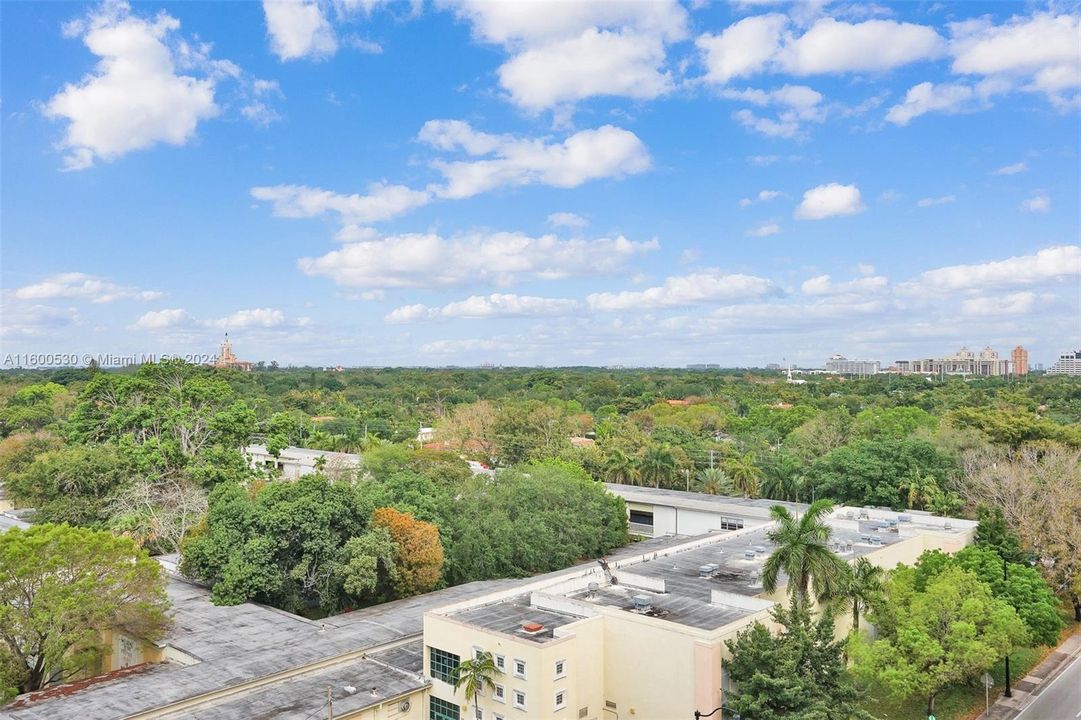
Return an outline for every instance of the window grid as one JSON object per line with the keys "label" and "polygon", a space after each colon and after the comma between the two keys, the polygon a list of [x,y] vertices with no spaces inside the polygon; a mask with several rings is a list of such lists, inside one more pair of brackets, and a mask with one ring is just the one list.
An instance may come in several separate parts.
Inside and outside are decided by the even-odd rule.
{"label": "window grid", "polygon": [[526,709],[526,696],[524,692],[519,690],[513,690],[514,702],[514,707],[521,709]]}
{"label": "window grid", "polygon": [[505,671],[506,662],[505,656],[497,654],[494,657],[494,661],[497,668],[502,671]]}
{"label": "window grid", "polygon": [[457,703],[448,702],[436,696],[429,697],[429,720],[461,720],[459,707]]}
{"label": "window grid", "polygon": [[565,691],[560,691],[555,694],[555,709],[557,710],[561,709],[565,707],[566,703]]}
{"label": "window grid", "polygon": [[505,702],[505,689],[503,685],[496,683],[494,686],[493,695],[493,699],[500,702]]}
{"label": "window grid", "polygon": [[558,679],[566,676],[565,667],[566,660],[560,660],[555,662],[555,677]]}
{"label": "window grid", "polygon": [[431,676],[444,682],[453,683],[457,669],[460,663],[460,659],[458,655],[444,651],[434,647],[430,647],[430,658]]}
{"label": "window grid", "polygon": [[514,664],[515,676],[524,679],[526,678],[526,665],[525,661],[519,659],[515,659]]}

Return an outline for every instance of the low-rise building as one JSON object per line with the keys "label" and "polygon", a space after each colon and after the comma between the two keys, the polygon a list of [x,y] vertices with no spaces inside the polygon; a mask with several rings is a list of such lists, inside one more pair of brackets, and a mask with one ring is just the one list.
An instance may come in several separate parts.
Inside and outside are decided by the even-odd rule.
{"label": "low-rise building", "polygon": [[[764,593],[761,568],[774,549],[769,540],[768,502],[658,490],[628,501],[659,508],[724,517],[747,516],[743,527],[690,536],[700,529],[681,519],[680,534],[633,543],[604,559],[531,578],[473,583],[315,621],[250,603],[227,608],[212,605],[207,590],[173,576],[168,583],[176,624],[165,641],[126,656],[134,664],[125,675],[23,699],[5,710],[4,716],[16,720],[68,717],[91,720],[197,717],[202,719],[263,718],[306,720],[322,715],[369,720],[504,720],[543,718],[591,720],[684,718],[719,707],[730,688],[722,663],[728,652],[724,642],[758,620],[772,627],[769,610],[784,597],[784,577],[776,593]],[[841,507],[830,514],[831,550],[848,563],[862,556],[883,567],[914,562],[925,549],[956,551],[971,541],[976,523],[921,514]],[[475,702],[453,683],[459,664],[481,652],[490,652],[498,669],[494,691],[485,690]],[[848,631],[843,618],[838,625],[839,636]],[[807,506],[787,504],[796,513]]]}
{"label": "low-rise building", "polygon": [[302,476],[317,472],[322,472],[332,476],[357,470],[360,466],[361,460],[360,455],[295,447],[284,447],[275,457],[266,446],[257,444],[245,447],[243,451],[251,466],[256,469],[277,469],[285,479],[296,479]]}

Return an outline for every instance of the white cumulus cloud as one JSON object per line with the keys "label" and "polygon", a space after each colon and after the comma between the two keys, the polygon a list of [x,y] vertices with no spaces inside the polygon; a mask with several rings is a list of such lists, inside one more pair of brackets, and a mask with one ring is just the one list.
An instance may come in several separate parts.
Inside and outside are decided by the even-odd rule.
{"label": "white cumulus cloud", "polygon": [[802,283],[801,290],[805,295],[820,296],[855,294],[861,295],[878,293],[888,289],[888,278],[881,276],[875,276],[863,277],[844,282],[834,283],[830,275],[826,274],[811,278]]}
{"label": "white cumulus cloud", "polygon": [[318,258],[302,258],[297,264],[306,275],[329,277],[338,284],[350,287],[381,288],[419,287],[430,288],[482,283],[508,286],[519,278],[558,279],[573,276],[609,274],[622,269],[631,259],[658,249],[656,240],[639,242],[631,241],[621,236],[611,238],[562,240],[552,234],[535,237],[513,232],[466,234],[446,239],[433,233],[394,235],[371,241],[352,243]]}
{"label": "white cumulus cloud", "polygon": [[1051,199],[1045,193],[1036,193],[1031,197],[1024,200],[1020,206],[1023,211],[1031,213],[1045,214],[1051,210]]}
{"label": "white cumulus cloud", "polygon": [[[179,21],[162,11],[152,21],[132,15],[126,3],[112,2],[91,13],[86,19],[65,25],[65,35],[81,38],[89,50],[100,59],[94,70],[76,83],[69,83],[43,105],[43,112],[48,118],[65,119],[68,123],[61,145],[67,153],[64,160],[66,170],[78,170],[91,167],[97,159],[113,160],[129,152],[148,148],[159,143],[183,146],[193,137],[200,121],[217,115],[219,111],[214,98],[215,78],[177,74],[177,56],[169,45],[170,35],[180,27]],[[230,63],[216,65],[219,71],[240,71]],[[182,45],[189,57],[200,54],[188,45]]]}
{"label": "white cumulus cloud", "polygon": [[959,265],[940,268],[922,273],[917,279],[917,287],[934,291],[954,291],[1040,284],[1081,276],[1081,247],[1073,245],[1047,248],[1032,255],[1016,256],[1004,260],[972,265]]}
{"label": "white cumulus cloud", "polygon": [[39,282],[18,288],[13,291],[14,297],[21,300],[45,300],[61,298],[82,299],[101,304],[123,299],[154,300],[164,297],[164,293],[159,291],[145,290],[131,286],[122,286],[112,281],[84,273],[71,272],[52,275]]}
{"label": "white cumulus cloud", "polygon": [[917,206],[922,208],[954,203],[957,200],[954,194],[935,197],[926,197],[918,200],[916,204]]}
{"label": "white cumulus cloud", "polygon": [[625,291],[613,293],[594,293],[587,296],[587,303],[594,310],[605,311],[642,310],[688,306],[706,303],[752,299],[777,294],[779,290],[776,285],[767,279],[743,274],[722,274],[714,269],[682,276],[668,277],[662,285],[648,288],[640,291]]}
{"label": "white cumulus cloud", "polygon": [[772,222],[768,222],[757,226],[747,231],[746,235],[750,237],[756,237],[760,238],[774,235],[780,232],[780,226],[776,223]]}
{"label": "white cumulus cloud", "polygon": [[271,328],[278,327],[286,323],[286,317],[282,311],[272,308],[256,308],[237,311],[229,315],[209,322],[210,326],[226,329],[259,328]]}
{"label": "white cumulus cloud", "polygon": [[565,315],[579,308],[579,303],[573,299],[551,298],[510,294],[492,294],[485,296],[474,296],[438,307],[432,307],[421,304],[409,305],[397,308],[389,313],[385,318],[387,322],[401,323],[425,320],[460,318],[475,319],[552,316]]}
{"label": "white cumulus cloud", "polygon": [[856,185],[844,185],[837,183],[830,183],[811,188],[804,193],[802,201],[795,211],[795,217],[799,219],[816,220],[832,217],[853,215],[862,212],[865,208],[862,202],[860,191]]}
{"label": "white cumulus cloud", "polygon": [[995,175],[1011,175],[1024,172],[1028,169],[1026,163],[1024,161],[1008,165],[998,168],[991,173]]}
{"label": "white cumulus cloud", "polygon": [[1038,296],[1032,292],[1018,292],[999,297],[980,297],[967,299],[962,302],[962,311],[965,315],[990,317],[1013,316],[1027,315],[1037,308]]}
{"label": "white cumulus cloud", "polygon": [[135,330],[160,330],[186,323],[190,318],[184,309],[175,308],[148,312],[140,316],[129,328]]}
{"label": "white cumulus cloud", "polygon": [[458,150],[476,159],[452,161],[436,160],[431,165],[445,176],[446,184],[432,189],[437,195],[447,198],[465,198],[500,187],[539,184],[565,188],[576,187],[591,180],[613,177],[617,178],[643,172],[651,167],[650,155],[641,140],[630,131],[609,125],[576,132],[560,143],[479,132],[463,121],[449,120],[433,120],[425,123],[418,136],[420,141],[444,151]]}
{"label": "white cumulus cloud", "polygon": [[334,54],[338,48],[338,42],[333,28],[323,13],[319,3],[314,0],[263,0],[263,7],[272,50],[282,61],[303,58],[322,58]]}
{"label": "white cumulus cloud", "polygon": [[432,194],[425,190],[414,190],[405,186],[379,182],[369,185],[367,194],[342,194],[319,188],[296,185],[285,185],[252,187],[251,194],[255,199],[272,203],[274,214],[279,217],[292,218],[305,218],[318,216],[328,212],[339,214],[343,223],[368,223],[386,220],[426,204],[431,200]]}
{"label": "white cumulus cloud", "polygon": [[548,215],[547,220],[548,224],[554,227],[583,228],[589,225],[589,221],[584,217],[575,213],[569,212],[559,212]]}

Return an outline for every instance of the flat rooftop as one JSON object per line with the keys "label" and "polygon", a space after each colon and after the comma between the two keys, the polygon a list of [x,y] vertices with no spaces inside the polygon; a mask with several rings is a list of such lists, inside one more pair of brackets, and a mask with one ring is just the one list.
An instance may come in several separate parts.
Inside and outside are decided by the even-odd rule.
{"label": "flat rooftop", "polygon": [[[335,688],[335,709],[339,707],[337,695],[346,684],[359,689],[353,696],[343,693],[341,710],[363,708],[427,683],[416,674],[419,649],[409,650],[409,644],[420,641],[425,611],[484,595],[511,585],[513,581],[500,580],[471,583],[316,621],[252,603],[223,607],[212,605],[206,588],[172,576],[167,585],[175,625],[163,643],[177,661],[152,665],[131,675],[95,684],[65,696],[43,698],[0,711],[0,718],[44,720],[70,717],[85,720],[110,720],[223,691],[236,691],[230,698],[200,705],[196,715],[201,718],[273,717],[303,719],[323,705],[327,684]],[[284,681],[248,690],[238,688],[252,681],[347,655],[351,658]],[[288,685],[288,692],[277,690]]]}

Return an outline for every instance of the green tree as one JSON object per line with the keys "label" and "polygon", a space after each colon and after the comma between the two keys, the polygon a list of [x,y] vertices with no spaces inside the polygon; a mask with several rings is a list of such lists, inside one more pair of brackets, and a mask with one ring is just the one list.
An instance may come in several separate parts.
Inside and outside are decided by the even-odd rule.
{"label": "green tree", "polygon": [[389,595],[391,585],[397,582],[398,576],[395,558],[399,550],[386,527],[378,527],[370,530],[362,535],[349,539],[343,547],[338,562],[337,572],[342,582],[343,588],[348,595],[359,600],[368,602]]}
{"label": "green tree", "polygon": [[677,471],[677,462],[670,448],[658,445],[652,445],[647,447],[639,462],[639,478],[646,484],[651,484],[655,487],[669,486],[674,478]]}
{"label": "green tree", "polygon": [[887,583],[885,600],[874,614],[880,637],[873,642],[853,641],[849,647],[856,675],[864,680],[881,683],[897,697],[922,696],[927,700],[927,715],[933,714],[936,697],[949,686],[973,681],[1014,648],[1026,640],[1026,627],[1008,602],[995,598],[989,586],[972,573],[958,567],[947,568],[927,581],[922,590],[917,585],[918,571],[903,564],[893,571]]}
{"label": "green tree", "polygon": [[164,575],[159,565],[130,540],[111,533],[61,525],[37,525],[23,531],[16,528],[0,535],[0,673],[0,687],[17,687],[21,693],[39,690],[53,678],[67,679],[109,651],[103,643],[103,631],[112,629],[150,642],[160,640],[169,626]]}
{"label": "green tree", "polygon": [[637,479],[639,474],[637,465],[634,459],[618,448],[613,448],[604,462],[603,469],[605,480],[612,483],[633,484]]}
{"label": "green tree", "polygon": [[777,589],[781,571],[789,577],[788,592],[799,602],[809,601],[808,591],[813,588],[815,596],[820,600],[831,600],[838,596],[844,574],[844,562],[827,547],[832,530],[822,518],[832,512],[833,504],[827,500],[818,500],[807,508],[801,516],[795,516],[785,507],[778,505],[771,506],[771,516],[779,525],[768,533],[769,540],[777,547],[763,566],[762,580],[765,591],[772,593]]}
{"label": "green tree", "polygon": [[986,547],[993,550],[1001,557],[1012,563],[1019,563],[1025,558],[1018,535],[1011,529],[1006,520],[1001,508],[981,505],[977,510],[978,523],[974,539],[977,546]]}
{"label": "green tree", "polygon": [[850,607],[852,612],[853,630],[859,633],[861,613],[877,606],[883,599],[885,569],[871,563],[866,557],[859,557],[854,565],[845,565],[839,586],[837,601],[840,606]]}
{"label": "green tree", "polygon": [[779,451],[770,455],[762,466],[762,477],[759,484],[759,493],[762,497],[782,501],[799,501],[803,487],[802,477],[803,465],[795,455],[785,451]]}
{"label": "green tree", "polygon": [[456,669],[453,676],[455,690],[464,688],[464,692],[467,697],[472,697],[474,706],[478,704],[478,695],[485,689],[494,690],[495,686],[494,678],[502,673],[495,664],[492,654],[486,650],[476,654],[474,658],[470,660],[462,661]]}
{"label": "green tree", "polygon": [[730,476],[739,492],[746,497],[756,497],[758,489],[758,481],[762,472],[756,463],[753,453],[747,452],[727,460],[724,465],[726,473]]}
{"label": "green tree", "polygon": [[116,445],[75,445],[48,451],[38,455],[24,469],[5,478],[8,492],[18,504],[36,508],[38,521],[97,526],[106,523],[110,517],[109,505],[131,476],[132,469]]}
{"label": "green tree", "polygon": [[790,607],[776,606],[772,612],[774,620],[784,629],[774,636],[764,624],[758,622],[725,643],[732,657],[723,661],[729,676],[736,686],[736,691],[726,694],[726,704],[743,717],[755,720],[857,720],[871,717],[857,706],[857,691],[847,676],[842,655],[843,644],[834,640],[834,622],[829,614],[814,620],[806,604],[793,602]]}
{"label": "green tree", "polygon": [[733,481],[724,470],[719,467],[707,468],[700,470],[697,477],[698,485],[701,492],[714,495],[734,495],[736,492],[736,487]]}
{"label": "green tree", "polygon": [[914,473],[935,478],[940,485],[945,485],[960,473],[957,460],[941,453],[929,441],[913,438],[898,439],[881,438],[872,440],[860,440],[836,449],[813,463],[808,474],[815,479],[816,490],[818,497],[829,497],[838,502],[857,506],[870,505],[900,508],[905,506],[905,493],[900,489],[907,486]]}

